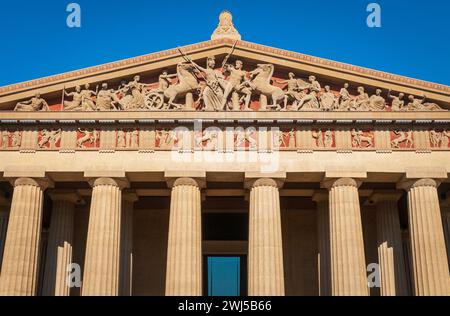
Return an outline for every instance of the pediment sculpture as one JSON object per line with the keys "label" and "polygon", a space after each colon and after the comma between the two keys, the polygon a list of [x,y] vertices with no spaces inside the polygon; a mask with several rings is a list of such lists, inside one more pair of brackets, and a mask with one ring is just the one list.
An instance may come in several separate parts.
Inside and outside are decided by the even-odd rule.
{"label": "pediment sculpture", "polygon": [[[130,81],[123,81],[117,89],[111,89],[107,83],[101,84],[101,89],[97,86],[95,91],[91,90],[89,83],[77,87],[70,93],[64,87],[63,94],[62,111],[159,111],[182,110],[217,111],[249,111],[256,110],[279,111],[394,111],[445,111],[437,103],[427,102],[427,97],[410,95],[405,101],[405,94],[401,92],[397,94],[377,88],[371,96],[365,86],[357,87],[355,96],[350,91],[350,84],[346,83],[338,90],[333,91],[330,84],[323,85],[315,75],[309,75],[306,81],[300,78],[293,72],[289,72],[286,79],[274,77],[275,68],[274,64],[258,64],[253,71],[245,71],[243,61],[228,62],[230,55],[226,57],[221,66],[217,67],[215,56],[208,57],[204,66],[192,60],[180,51],[185,60],[176,65],[176,75],[164,71],[159,75],[157,83],[143,83],[139,74]],[[15,111],[52,111],[49,105],[38,92],[31,100],[18,102]],[[259,98],[266,98],[267,104],[263,107]]]}

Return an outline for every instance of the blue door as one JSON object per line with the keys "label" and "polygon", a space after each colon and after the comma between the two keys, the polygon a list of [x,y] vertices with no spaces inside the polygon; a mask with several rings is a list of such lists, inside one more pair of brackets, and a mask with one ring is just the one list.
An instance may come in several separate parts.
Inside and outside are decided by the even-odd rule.
{"label": "blue door", "polygon": [[208,296],[241,296],[241,257],[207,257],[208,290]]}

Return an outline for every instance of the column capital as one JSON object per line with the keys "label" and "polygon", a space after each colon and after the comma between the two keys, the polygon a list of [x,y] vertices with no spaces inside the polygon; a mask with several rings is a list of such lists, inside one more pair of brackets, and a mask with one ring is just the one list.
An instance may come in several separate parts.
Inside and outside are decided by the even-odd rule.
{"label": "column capital", "polygon": [[75,191],[73,190],[50,190],[48,193],[52,200],[53,201],[62,201],[69,202],[75,204],[84,205],[85,203],[84,199]]}
{"label": "column capital", "polygon": [[44,191],[48,188],[53,188],[54,184],[52,180],[48,178],[16,178],[10,180],[12,185],[15,187],[22,186],[35,186],[40,188]]}
{"label": "column capital", "polygon": [[285,171],[279,171],[281,172],[272,173],[250,172],[245,172],[245,178],[244,187],[247,189],[251,189],[255,187],[262,186],[272,186],[276,187],[280,190],[284,185],[287,176]]}
{"label": "column capital", "polygon": [[409,179],[403,178],[397,185],[397,189],[402,189],[406,191],[408,191],[413,188],[422,187],[433,187],[437,189],[440,185],[441,181],[429,178],[419,179]]}
{"label": "column capital", "polygon": [[[181,185],[193,185],[198,187],[201,189],[206,188],[206,171],[186,171],[180,170],[178,171],[165,171],[164,177],[165,177],[168,187],[171,188]],[[184,179],[191,179],[189,180],[182,180]],[[183,184],[187,182],[189,184]],[[193,184],[194,181],[197,184]]]}
{"label": "column capital", "polygon": [[129,187],[129,181],[125,178],[115,178],[100,177],[100,178],[89,179],[89,184],[94,188],[98,186],[114,186],[119,188],[122,189]]}
{"label": "column capital", "polygon": [[321,184],[321,187],[329,190],[335,187],[339,187],[343,186],[354,187],[358,189],[362,184],[362,181],[358,179],[348,178],[340,178],[338,179],[328,179],[324,180]]}
{"label": "column capital", "polygon": [[399,201],[403,194],[403,192],[396,190],[375,190],[372,195],[368,198],[368,205],[375,205],[381,202],[385,202],[388,201],[397,203]]}

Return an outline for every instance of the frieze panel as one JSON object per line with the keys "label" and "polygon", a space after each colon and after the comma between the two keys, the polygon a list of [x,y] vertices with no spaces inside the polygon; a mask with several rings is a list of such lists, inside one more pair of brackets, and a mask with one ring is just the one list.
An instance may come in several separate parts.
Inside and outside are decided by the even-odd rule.
{"label": "frieze panel", "polygon": [[335,149],[336,147],[336,134],[334,130],[328,129],[322,129],[318,130],[313,130],[312,132],[313,142],[317,149]]}
{"label": "frieze panel", "polygon": [[140,131],[137,129],[118,129],[116,132],[116,145],[117,149],[137,149],[139,148],[140,138]]}
{"label": "frieze panel", "polygon": [[79,128],[77,131],[77,139],[76,143],[78,149],[96,149],[100,148],[100,134],[101,136],[100,130],[93,128]]}
{"label": "frieze panel", "polygon": [[368,130],[360,130],[352,129],[351,133],[352,141],[352,147],[355,148],[359,149],[368,148],[375,148],[375,136],[374,131]]}
{"label": "frieze panel", "polygon": [[408,130],[404,129],[402,130],[395,130],[390,132],[391,146],[392,149],[413,149],[415,145],[414,136],[414,134],[412,130]]}
{"label": "frieze panel", "polygon": [[19,150],[21,146],[22,142],[22,136],[23,132],[20,130],[9,130],[5,129],[6,130],[0,130],[1,138],[0,148],[4,150]]}
{"label": "frieze panel", "polygon": [[430,142],[431,148],[438,149],[449,149],[450,147],[450,130],[432,130],[429,132]]}
{"label": "frieze panel", "polygon": [[48,150],[56,150],[60,148],[61,146],[62,129],[43,129],[39,131],[38,136],[38,144],[37,144],[39,149]]}

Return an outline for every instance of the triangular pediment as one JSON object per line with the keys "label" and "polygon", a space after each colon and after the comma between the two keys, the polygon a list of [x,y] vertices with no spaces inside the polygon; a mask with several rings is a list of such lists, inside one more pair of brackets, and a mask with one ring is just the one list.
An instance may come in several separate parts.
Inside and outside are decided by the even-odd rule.
{"label": "triangular pediment", "polygon": [[[419,100],[425,94],[427,98],[427,103],[435,104],[444,110],[450,109],[450,87],[442,85],[404,77],[350,65],[244,41],[238,41],[228,38],[213,40],[124,60],[44,78],[8,86],[0,87],[0,109],[5,111],[13,110],[18,102],[28,100],[38,93],[47,101],[51,110],[58,111],[62,110],[63,99],[62,94],[63,88],[70,93],[77,85],[82,86],[89,84],[92,91],[98,91],[103,83],[108,83],[108,89],[118,90],[122,83],[132,82],[134,75],[140,75],[140,81],[148,86],[150,90],[158,88],[159,77],[164,70],[173,75],[177,69],[177,64],[186,61],[179,51],[184,53],[202,67],[206,67],[206,58],[215,56],[217,71],[221,71],[223,61],[228,54],[232,53],[228,60],[231,65],[237,60],[242,60],[244,64],[244,70],[250,72],[256,69],[259,64],[269,64],[274,66],[273,78],[271,84],[287,92],[286,83],[280,85],[278,82],[287,80],[290,72],[294,73],[296,78],[307,83],[309,75],[314,75],[322,90],[317,94],[318,99],[325,92],[324,88],[328,86],[337,99],[341,90],[347,82],[352,99],[358,95],[358,87],[364,87],[365,93],[369,96],[375,95],[377,89],[381,89],[381,95],[387,102],[388,111],[390,104],[387,91],[391,90],[394,97],[403,92],[405,105],[410,94]],[[204,75],[197,73],[197,78],[201,89],[205,87]],[[252,103],[259,102],[258,97],[259,93],[255,91],[252,95]],[[175,84],[177,79],[170,81]],[[253,104],[254,109],[259,106]],[[268,102],[271,103],[270,94]]]}

